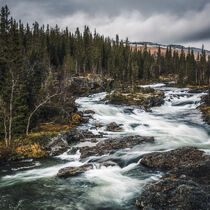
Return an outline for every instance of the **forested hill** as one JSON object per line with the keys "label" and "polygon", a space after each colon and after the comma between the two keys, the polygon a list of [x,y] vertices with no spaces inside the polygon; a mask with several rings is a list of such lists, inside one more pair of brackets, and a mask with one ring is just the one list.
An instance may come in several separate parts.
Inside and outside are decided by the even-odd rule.
{"label": "forested hill", "polygon": [[[34,117],[33,115],[42,103],[46,103],[51,100],[62,103],[67,99],[61,97],[66,86],[66,82],[74,75],[98,74],[112,78],[116,81],[129,83],[141,80],[151,80],[159,78],[159,76],[171,74],[177,76],[179,84],[191,84],[195,85],[208,84],[209,80],[210,59],[207,60],[204,49],[196,60],[193,51],[189,51],[186,57],[183,49],[179,56],[177,52],[167,48],[166,52],[163,56],[159,51],[156,56],[151,54],[146,47],[141,51],[131,49],[127,39],[126,44],[117,37],[113,40],[96,32],[92,33],[86,25],[81,33],[78,28],[73,33],[67,28],[63,31],[57,26],[53,28],[49,26],[41,26],[36,22],[31,26],[28,24],[24,25],[21,21],[17,21],[11,17],[8,7],[6,6],[1,8],[0,21],[0,124],[0,135],[2,139],[9,139],[9,143],[13,137],[26,133],[35,126],[40,118],[39,116]],[[48,113],[46,110],[43,117],[48,118]]]}

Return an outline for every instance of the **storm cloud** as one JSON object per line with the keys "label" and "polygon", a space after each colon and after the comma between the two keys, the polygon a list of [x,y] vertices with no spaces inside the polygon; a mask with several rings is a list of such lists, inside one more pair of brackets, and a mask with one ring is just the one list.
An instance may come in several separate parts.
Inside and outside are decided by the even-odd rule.
{"label": "storm cloud", "polygon": [[174,1],[166,0],[129,0],[131,1],[123,0],[53,0],[1,0],[2,5],[7,4],[11,11],[12,16],[17,19],[21,19],[25,22],[31,23],[37,21],[41,24],[46,24],[48,23],[53,26],[57,24],[62,28],[67,26],[74,31],[76,27],[84,28],[84,25],[88,25],[92,30],[96,29],[100,33],[113,38],[118,33],[123,40],[127,37],[132,41],[151,41],[166,44],[182,44],[200,47],[203,43],[207,49],[210,49],[210,20],[209,16],[210,12],[210,4],[209,0],[172,0]]}

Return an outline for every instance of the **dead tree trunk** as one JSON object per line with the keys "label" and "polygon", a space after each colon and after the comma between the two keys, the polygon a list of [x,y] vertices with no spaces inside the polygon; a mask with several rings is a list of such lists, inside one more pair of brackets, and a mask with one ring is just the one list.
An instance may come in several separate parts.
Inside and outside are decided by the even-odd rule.
{"label": "dead tree trunk", "polygon": [[27,136],[29,133],[29,131],[31,119],[35,113],[36,113],[39,108],[40,108],[45,104],[52,98],[58,95],[58,93],[56,93],[52,95],[47,97],[44,101],[37,105],[35,108],[30,114],[27,121],[26,134]]}
{"label": "dead tree trunk", "polygon": [[9,125],[8,138],[8,142],[9,146],[11,145],[12,133],[12,129],[13,113],[13,100],[14,96],[15,82],[13,73],[11,74],[12,78],[12,82],[11,93],[10,97],[9,112]]}

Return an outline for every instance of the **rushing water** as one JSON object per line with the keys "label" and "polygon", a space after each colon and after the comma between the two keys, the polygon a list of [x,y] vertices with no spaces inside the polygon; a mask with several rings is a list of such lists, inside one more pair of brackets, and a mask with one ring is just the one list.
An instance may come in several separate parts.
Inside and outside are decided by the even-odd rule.
{"label": "rushing water", "polygon": [[[135,200],[141,192],[143,188],[147,183],[160,178],[161,173],[141,166],[139,162],[143,154],[155,151],[159,151],[168,150],[183,146],[195,146],[206,151],[210,155],[210,147],[209,126],[204,123],[201,118],[201,114],[196,108],[200,103],[200,98],[203,94],[192,94],[188,93],[188,89],[167,87],[163,84],[156,84],[151,87],[164,90],[166,96],[165,100],[165,104],[160,107],[152,108],[152,112],[146,112],[137,108],[122,106],[116,106],[107,104],[102,100],[105,96],[105,92],[77,99],[81,111],[89,109],[94,110],[95,114],[88,124],[81,127],[81,129],[88,129],[96,134],[99,132],[106,132],[108,137],[132,135],[155,136],[155,143],[140,145],[130,149],[121,150],[109,156],[105,155],[101,157],[91,157],[82,162],[79,151],[74,155],[68,155],[67,152],[57,157],[46,160],[38,161],[29,160],[18,163],[9,164],[1,168],[0,175],[0,209],[4,210],[11,209],[37,210],[38,209],[68,209],[72,210],[77,209],[81,210],[108,209],[135,209]],[[102,161],[115,160],[120,161],[120,166],[96,168],[76,177],[65,179],[60,179],[56,177],[58,170],[64,167],[71,166],[79,166],[89,161]],[[105,127],[95,128],[94,124],[99,123],[105,125],[112,122],[122,124],[124,132],[114,133],[105,131]]]}

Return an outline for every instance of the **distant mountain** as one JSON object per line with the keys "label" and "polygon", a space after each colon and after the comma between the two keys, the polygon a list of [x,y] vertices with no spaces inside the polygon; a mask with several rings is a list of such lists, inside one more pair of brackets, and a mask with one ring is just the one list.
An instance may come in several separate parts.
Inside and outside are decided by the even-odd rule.
{"label": "distant mountain", "polygon": [[[156,48],[158,48],[160,46],[161,48],[165,48],[170,47],[175,50],[181,50],[183,48],[184,50],[188,50],[190,48],[190,50],[194,50],[192,51],[200,53],[203,50],[200,48],[192,47],[186,47],[182,45],[174,44],[167,45],[163,44],[156,43],[150,42],[129,42],[130,45],[134,45],[141,46],[147,45],[147,47]],[[210,51],[208,50],[204,50],[207,52],[205,53],[210,53]]]}

